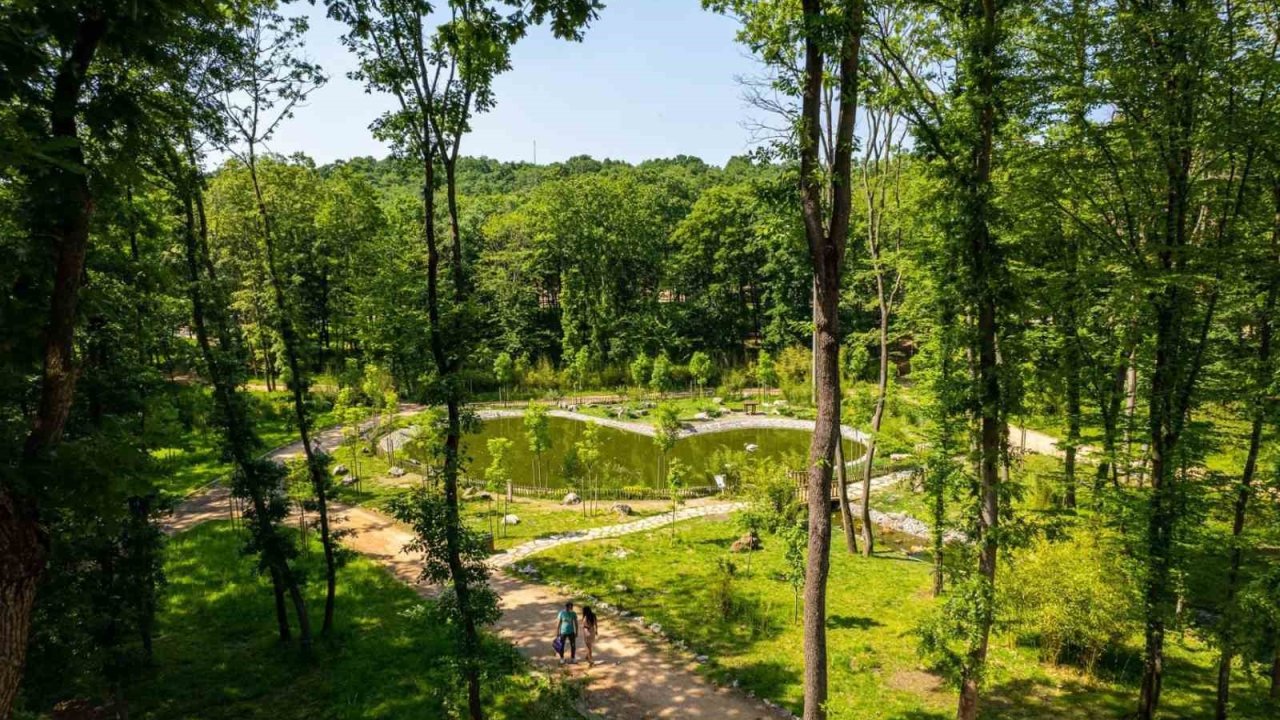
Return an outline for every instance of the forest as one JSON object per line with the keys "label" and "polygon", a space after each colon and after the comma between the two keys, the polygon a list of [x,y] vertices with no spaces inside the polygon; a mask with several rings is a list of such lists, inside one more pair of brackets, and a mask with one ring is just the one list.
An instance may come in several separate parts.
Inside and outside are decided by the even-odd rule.
{"label": "forest", "polygon": [[[1268,718],[1280,714],[1280,366],[1273,343],[1280,290],[1280,4],[1262,0],[688,0],[736,22],[738,44],[762,72],[742,81],[756,146],[719,166],[689,154],[630,163],[585,155],[543,164],[487,158],[467,145],[475,118],[502,106],[495,79],[519,71],[512,50],[534,32],[579,43],[612,8],[593,0],[0,0],[0,575],[0,720],[143,718],[516,718],[759,716],[826,718]],[[270,149],[319,87],[346,80],[394,103],[369,129],[388,154],[326,162]],[[561,604],[521,605],[536,593],[598,607],[601,664],[556,664],[547,631]],[[309,58],[305,9],[337,22],[356,69],[343,79]],[[614,655],[672,672],[623,683]]]}

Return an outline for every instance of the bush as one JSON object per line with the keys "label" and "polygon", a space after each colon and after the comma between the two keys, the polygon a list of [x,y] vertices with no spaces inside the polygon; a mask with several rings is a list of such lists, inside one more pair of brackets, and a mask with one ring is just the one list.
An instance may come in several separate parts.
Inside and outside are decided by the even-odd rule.
{"label": "bush", "polygon": [[999,610],[1015,633],[1038,644],[1043,659],[1056,663],[1069,658],[1077,659],[1090,672],[1101,655],[1136,630],[1137,594],[1117,560],[1121,553],[1106,548],[1092,537],[1082,536],[1055,542],[1041,539],[1012,557],[1008,574],[998,585],[997,601]]}

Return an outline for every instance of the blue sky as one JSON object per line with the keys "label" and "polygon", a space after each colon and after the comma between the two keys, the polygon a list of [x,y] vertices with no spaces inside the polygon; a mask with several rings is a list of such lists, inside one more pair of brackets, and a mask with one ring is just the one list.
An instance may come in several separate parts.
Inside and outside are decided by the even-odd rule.
{"label": "blue sky", "polygon": [[[632,161],[689,153],[716,165],[751,148],[751,132],[742,124],[750,115],[735,77],[759,73],[755,62],[734,40],[736,21],[702,10],[699,0],[606,0],[607,5],[581,44],[555,40],[545,28],[535,28],[513,51],[513,69],[495,83],[497,107],[476,119],[473,133],[464,141],[463,153],[507,160],[533,160],[535,140],[539,164],[582,154]],[[338,39],[343,27],[325,18],[321,10],[299,3],[285,7],[289,14],[307,13],[311,18],[306,53],[324,67],[329,80],[281,129],[268,146],[277,153],[305,152],[321,163],[359,155],[384,156],[389,150],[371,136],[367,125],[393,103],[390,97],[365,94],[363,87],[345,76],[355,63]]]}

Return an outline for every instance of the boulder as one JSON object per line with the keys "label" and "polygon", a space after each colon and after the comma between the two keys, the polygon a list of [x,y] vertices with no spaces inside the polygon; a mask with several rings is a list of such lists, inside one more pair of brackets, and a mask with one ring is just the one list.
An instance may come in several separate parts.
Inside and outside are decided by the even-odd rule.
{"label": "boulder", "polygon": [[627,585],[623,584],[616,584],[613,588],[614,592],[621,594],[625,594],[631,591]]}
{"label": "boulder", "polygon": [[758,449],[758,445],[754,443],[748,443],[744,445],[744,450],[748,453],[755,453]]}
{"label": "boulder", "polygon": [[512,526],[517,525],[521,522],[518,516],[513,514],[507,514],[502,519],[502,524]]}
{"label": "boulder", "polygon": [[712,397],[712,402],[718,405],[723,404],[725,400],[721,397]]}
{"label": "boulder", "polygon": [[332,470],[332,474],[336,477],[340,477],[349,474],[349,469],[346,465],[338,464]]}
{"label": "boulder", "polygon": [[359,478],[353,475],[351,475],[342,479],[341,484],[348,487],[356,484],[359,480]]}
{"label": "boulder", "polygon": [[388,475],[397,478],[402,477],[407,473],[402,467],[396,466],[392,466],[388,471]]}
{"label": "boulder", "polygon": [[627,549],[623,548],[619,548],[615,550],[609,555],[615,558],[620,559],[624,559],[631,554]]}
{"label": "boulder", "polygon": [[697,412],[694,417],[695,420],[705,421],[711,419],[710,415],[706,412]]}
{"label": "boulder", "polygon": [[611,508],[611,510],[620,516],[631,516],[634,512],[630,505],[622,503],[616,503]]}
{"label": "boulder", "polygon": [[563,505],[573,505],[580,504],[582,501],[580,497],[574,492],[569,492],[563,497],[562,502]]}
{"label": "boulder", "polygon": [[909,453],[891,453],[889,457],[891,462],[898,462],[905,461],[911,459],[912,455]]}
{"label": "boulder", "polygon": [[761,540],[757,534],[753,532],[749,532],[733,542],[730,548],[730,552],[737,553],[756,551],[760,550],[762,546]]}

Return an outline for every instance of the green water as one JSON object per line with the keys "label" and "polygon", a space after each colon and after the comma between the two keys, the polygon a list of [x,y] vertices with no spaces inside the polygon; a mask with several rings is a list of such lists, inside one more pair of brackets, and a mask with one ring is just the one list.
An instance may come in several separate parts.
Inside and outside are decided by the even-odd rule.
{"label": "green water", "polygon": [[[778,458],[791,468],[800,469],[804,467],[811,437],[808,431],[774,428],[757,428],[693,435],[679,440],[669,456],[680,461],[690,474],[686,482],[688,486],[711,485],[727,453],[741,453],[747,444],[758,445],[752,457]],[[614,487],[631,486],[658,487],[660,453],[652,437],[601,426],[599,430],[603,466],[616,468],[606,474],[607,484]],[[463,437],[466,476],[481,479],[491,460],[486,446],[489,439],[502,437],[513,441],[508,464],[516,484],[529,485],[533,483],[534,454],[529,450],[522,418],[494,418],[483,422],[481,432]],[[552,448],[542,453],[543,482],[553,487],[566,486],[562,470],[566,456],[571,447],[581,439],[586,423],[564,418],[548,417]]]}

